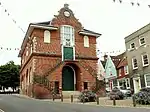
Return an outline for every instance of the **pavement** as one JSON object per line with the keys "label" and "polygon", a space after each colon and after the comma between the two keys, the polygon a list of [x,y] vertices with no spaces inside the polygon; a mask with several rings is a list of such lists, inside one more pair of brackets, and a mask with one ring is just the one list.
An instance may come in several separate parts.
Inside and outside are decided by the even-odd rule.
{"label": "pavement", "polygon": [[30,98],[25,96],[17,95],[0,95],[0,112],[102,112],[121,112],[141,112],[149,112],[150,110],[145,108],[130,108],[114,107],[100,106],[85,104],[86,105],[81,104],[71,103],[63,103],[59,101],[54,101],[56,102],[45,100],[41,100]]}

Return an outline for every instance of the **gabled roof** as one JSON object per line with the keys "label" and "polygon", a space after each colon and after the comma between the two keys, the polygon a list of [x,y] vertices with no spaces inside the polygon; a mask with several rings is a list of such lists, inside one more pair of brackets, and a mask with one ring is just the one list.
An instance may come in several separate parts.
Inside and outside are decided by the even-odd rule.
{"label": "gabled roof", "polygon": [[127,65],[127,58],[126,53],[125,51],[122,55],[122,57],[120,57],[121,59],[117,67],[118,68],[122,67],[126,65]]}
{"label": "gabled roof", "polygon": [[105,72],[106,70],[105,74],[106,72],[105,78],[113,78],[117,76],[116,65],[115,67],[114,63],[109,55],[108,55],[105,67]]}
{"label": "gabled roof", "polygon": [[[117,67],[119,64],[122,58],[125,54],[125,52],[123,52],[123,53],[116,56],[110,56],[116,68],[117,68]],[[106,60],[108,55],[104,55],[104,61],[101,63],[105,65],[106,64]]]}

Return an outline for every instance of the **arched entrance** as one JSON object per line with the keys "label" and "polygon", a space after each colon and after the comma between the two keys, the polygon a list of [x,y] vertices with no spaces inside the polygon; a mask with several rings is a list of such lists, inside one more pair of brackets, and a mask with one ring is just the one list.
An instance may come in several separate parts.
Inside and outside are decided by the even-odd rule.
{"label": "arched entrance", "polygon": [[75,85],[74,87],[75,83],[75,78],[76,80],[75,75],[75,70],[73,69],[74,68],[68,65],[67,65],[63,67],[62,74],[62,90],[65,91],[74,91],[75,89]]}

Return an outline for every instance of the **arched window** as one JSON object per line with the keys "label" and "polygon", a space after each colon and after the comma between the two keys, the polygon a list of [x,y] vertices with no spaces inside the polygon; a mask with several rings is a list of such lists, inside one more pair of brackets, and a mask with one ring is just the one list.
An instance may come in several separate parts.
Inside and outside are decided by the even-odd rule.
{"label": "arched window", "polygon": [[50,31],[46,30],[44,32],[44,43],[50,43]]}
{"label": "arched window", "polygon": [[89,37],[88,36],[84,36],[84,47],[89,47]]}

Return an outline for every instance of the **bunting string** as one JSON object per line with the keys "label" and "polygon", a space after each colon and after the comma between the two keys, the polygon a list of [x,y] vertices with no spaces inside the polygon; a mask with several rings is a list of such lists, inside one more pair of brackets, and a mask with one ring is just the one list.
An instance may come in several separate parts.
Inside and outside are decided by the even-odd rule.
{"label": "bunting string", "polygon": [[[0,8],[1,6],[2,10],[5,10],[3,11],[7,14],[6,15],[10,17],[12,21],[18,28],[19,29],[25,34],[26,33],[23,29],[11,15],[11,14],[4,6],[4,5],[1,0],[0,1]],[[105,52],[100,51],[102,50],[97,50],[97,54],[99,55],[110,54],[122,53],[121,52],[129,51],[129,49],[127,50],[123,50],[125,51],[119,50],[107,52],[108,51]],[[140,6],[143,4],[140,2],[135,2],[131,1],[127,3],[132,4],[130,5],[132,6]],[[8,50],[6,51],[14,50],[17,51],[15,50],[20,50],[20,48],[6,48],[0,47],[0,50]],[[128,2],[125,0],[113,0],[114,3],[118,3],[123,4],[121,3],[126,3]],[[150,4],[148,4],[147,5],[150,9]],[[29,38],[29,35],[26,36]]]}
{"label": "bunting string", "polygon": [[[11,19],[15,25],[17,25],[18,29],[20,29],[25,35],[25,32],[22,27],[18,24],[17,23],[17,21],[12,17],[11,16],[11,15],[8,10],[4,7],[3,3],[0,1],[0,5],[6,14],[10,17],[11,17]],[[132,2],[131,0],[130,4],[133,6],[138,5],[136,6],[141,6],[141,3],[139,2]],[[117,2],[121,4],[122,3],[128,3],[124,1],[127,1],[125,0],[113,0],[114,3],[118,3]],[[150,4],[146,5],[150,8]]]}
{"label": "bunting string", "polygon": [[[131,6],[139,6],[143,5],[141,2],[137,1],[131,1],[127,2],[127,0],[113,0],[114,3],[120,3],[120,4],[124,3],[131,4]],[[147,4],[146,7],[150,8],[150,4]]]}
{"label": "bunting string", "polygon": [[0,51],[5,50],[6,51],[10,51],[14,50],[15,51],[19,51],[21,49],[19,48],[8,48],[0,47]]}
{"label": "bunting string", "polygon": [[12,21],[17,27],[19,29],[25,34],[25,32],[22,27],[18,24],[17,23],[17,22],[12,16],[8,10],[8,9],[5,8],[3,3],[2,2],[1,0],[0,2],[0,8],[1,6],[2,10],[4,10],[4,11],[8,17],[10,17]]}

